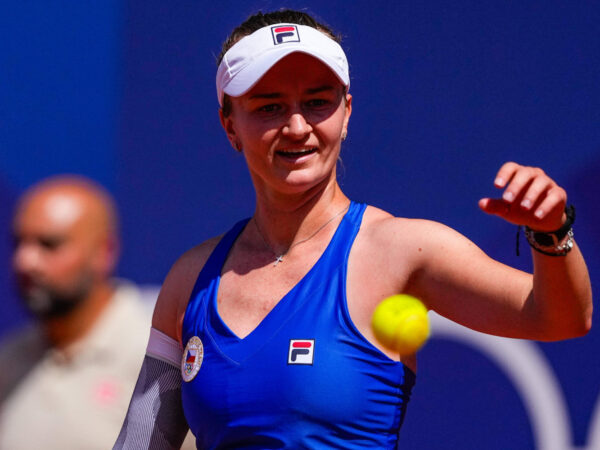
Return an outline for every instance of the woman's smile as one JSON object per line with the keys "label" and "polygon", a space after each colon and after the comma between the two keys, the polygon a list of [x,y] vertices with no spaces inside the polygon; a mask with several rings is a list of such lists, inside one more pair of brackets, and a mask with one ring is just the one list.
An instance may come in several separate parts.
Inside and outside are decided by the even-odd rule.
{"label": "woman's smile", "polygon": [[320,183],[326,184],[335,179],[335,171],[341,143],[341,136],[345,131],[351,111],[351,98],[337,77],[327,66],[317,59],[304,53],[293,53],[276,63],[252,89],[242,96],[232,99],[232,114],[223,121],[232,141],[239,142],[247,162],[249,170],[257,188],[269,186],[278,190],[303,190]]}
{"label": "woman's smile", "polygon": [[295,163],[301,163],[307,161],[310,157],[312,155],[318,151],[318,147],[303,147],[301,148],[295,148],[276,150],[275,154],[280,157],[287,161]]}

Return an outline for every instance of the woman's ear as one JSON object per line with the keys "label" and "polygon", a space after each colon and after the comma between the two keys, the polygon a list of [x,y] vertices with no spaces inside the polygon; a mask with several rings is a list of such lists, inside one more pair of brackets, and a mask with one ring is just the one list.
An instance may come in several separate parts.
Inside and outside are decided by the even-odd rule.
{"label": "woman's ear", "polygon": [[222,109],[219,109],[219,115],[221,124],[226,134],[229,141],[232,146],[236,151],[241,152],[242,150],[242,146],[240,141],[236,133],[231,115],[225,116]]}
{"label": "woman's ear", "polygon": [[342,130],[341,134],[342,140],[345,140],[347,136],[348,132],[348,125],[349,121],[352,111],[352,96],[349,94],[345,94],[346,98],[345,99],[345,114],[343,122]]}

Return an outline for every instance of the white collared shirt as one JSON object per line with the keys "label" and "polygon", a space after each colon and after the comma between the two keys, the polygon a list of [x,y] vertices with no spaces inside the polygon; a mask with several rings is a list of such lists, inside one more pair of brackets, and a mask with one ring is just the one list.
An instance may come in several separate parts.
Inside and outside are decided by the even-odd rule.
{"label": "white collared shirt", "polygon": [[78,449],[87,450],[112,448],[122,424],[144,355],[150,329],[153,299],[143,300],[139,289],[129,283],[120,282],[111,301],[96,324],[85,337],[65,351],[50,348],[38,326],[28,327],[7,340],[0,350],[0,450],[41,449]]}

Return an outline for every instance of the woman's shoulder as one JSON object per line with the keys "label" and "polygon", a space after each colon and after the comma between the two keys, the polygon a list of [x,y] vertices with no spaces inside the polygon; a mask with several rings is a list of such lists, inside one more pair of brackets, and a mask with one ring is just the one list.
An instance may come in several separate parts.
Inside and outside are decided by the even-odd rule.
{"label": "woman's shoulder", "polygon": [[152,326],[175,339],[180,340],[181,325],[187,304],[198,275],[221,239],[223,234],[209,239],[189,249],[178,258],[172,266],[163,282],[153,314]]}
{"label": "woman's shoulder", "polygon": [[167,281],[169,277],[177,277],[181,282],[181,278],[188,279],[191,277],[195,278],[206,262],[216,247],[223,236],[222,234],[211,238],[189,249],[178,258],[173,265],[167,276]]}
{"label": "woman's shoulder", "polygon": [[[437,261],[445,261],[452,260],[452,254],[456,251],[464,251],[466,239],[457,232],[441,223],[425,219],[398,217],[376,207],[367,207],[363,217],[360,230],[353,245],[350,268],[353,272],[355,280],[374,289],[388,293],[399,292],[414,292],[416,280],[424,279],[421,275],[431,273]],[[372,277],[375,272],[378,277]]]}
{"label": "woman's shoulder", "polygon": [[397,217],[383,210],[373,207],[367,207],[361,229],[363,248],[369,249],[372,254],[387,254],[391,259],[404,260],[414,271],[444,260],[443,255],[452,255],[458,252],[475,256],[481,255],[481,251],[473,242],[456,230],[442,223],[432,220],[415,218]]}
{"label": "woman's shoulder", "polygon": [[361,230],[364,230],[373,235],[388,238],[395,236],[398,237],[406,236],[406,233],[411,233],[413,237],[428,236],[433,231],[443,232],[445,230],[452,232],[452,229],[441,223],[429,219],[413,218],[396,216],[380,208],[371,205],[367,205],[361,226]]}
{"label": "woman's shoulder", "polygon": [[399,217],[393,215],[388,212],[373,206],[368,206],[363,217],[360,233],[362,239],[365,244],[373,248],[383,250],[392,256],[396,251],[404,256],[412,254],[420,259],[431,254],[427,250],[433,250],[446,243],[461,241],[465,238],[455,230],[439,222],[433,220],[417,218]]}

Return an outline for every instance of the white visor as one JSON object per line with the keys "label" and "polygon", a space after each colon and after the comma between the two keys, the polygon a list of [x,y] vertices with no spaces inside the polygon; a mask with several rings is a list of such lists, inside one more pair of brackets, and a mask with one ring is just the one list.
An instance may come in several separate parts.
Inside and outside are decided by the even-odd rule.
{"label": "white visor", "polygon": [[271,67],[284,57],[294,52],[300,52],[308,54],[318,59],[328,66],[336,75],[344,86],[349,86],[349,76],[348,63],[344,52],[340,45],[320,31],[310,26],[294,24],[277,24],[264,27],[241,39],[226,52],[218,68],[216,79],[217,92],[219,103],[222,107],[224,93],[233,97],[241,96],[252,88],[265,74]]}

